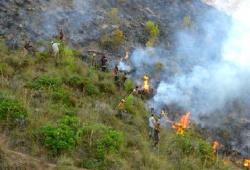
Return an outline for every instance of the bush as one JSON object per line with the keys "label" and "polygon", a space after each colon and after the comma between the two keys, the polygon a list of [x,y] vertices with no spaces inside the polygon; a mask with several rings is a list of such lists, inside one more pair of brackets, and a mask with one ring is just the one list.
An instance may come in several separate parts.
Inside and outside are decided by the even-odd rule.
{"label": "bush", "polygon": [[62,83],[61,78],[53,76],[54,77],[46,75],[43,75],[39,77],[32,82],[30,84],[31,88],[33,88],[37,90],[47,88],[57,88],[62,85]]}
{"label": "bush", "polygon": [[104,161],[107,156],[110,155],[117,154],[120,150],[121,147],[123,143],[124,137],[122,133],[101,124],[94,124],[90,125],[87,125],[83,127],[81,133],[79,133],[79,142],[82,146],[81,147],[88,156],[87,158],[83,159],[82,166],[82,167],[89,168],[99,168],[104,165]]}
{"label": "bush", "polygon": [[96,142],[97,152],[98,158],[103,159],[104,159],[104,156],[108,153],[116,153],[118,152],[123,141],[123,135],[121,133],[111,129],[107,129],[104,134],[102,138],[98,139]]}
{"label": "bush", "polygon": [[21,126],[25,124],[27,120],[27,116],[28,116],[26,109],[22,106],[21,105],[17,100],[6,97],[0,94],[0,120],[6,122],[7,122],[10,127]]}
{"label": "bush", "polygon": [[119,30],[121,29],[117,29],[115,30],[110,34],[112,35],[105,34],[105,35],[101,37],[100,42],[102,47],[105,48],[109,48],[113,50],[117,50],[124,42],[125,39],[123,31]]}
{"label": "bush", "polygon": [[65,82],[72,87],[83,88],[83,83],[84,81],[81,75],[77,74],[71,74],[70,76],[66,78]]}
{"label": "bush", "polygon": [[185,158],[189,158],[190,157],[194,159],[197,158],[197,161],[203,166],[210,167],[216,164],[211,146],[205,141],[198,136],[195,135],[191,130],[187,130],[184,136],[180,135],[175,135],[175,137],[171,140],[173,141],[172,145],[168,145],[168,154],[170,158],[181,161]]}
{"label": "bush", "polygon": [[184,16],[183,21],[183,27],[190,27],[192,24],[191,17],[189,16]]}
{"label": "bush", "polygon": [[125,105],[125,109],[130,113],[134,113],[135,109],[134,111],[134,100],[135,100],[133,96],[134,95],[129,95],[126,100]]}
{"label": "bush", "polygon": [[119,14],[119,10],[116,8],[112,8],[107,14],[109,22],[112,24],[119,24],[120,22]]}
{"label": "bush", "polygon": [[57,102],[62,102],[62,103],[67,105],[71,105],[70,96],[70,92],[62,88],[58,88],[60,89],[55,89],[52,93],[52,98],[54,102],[59,103]]}
{"label": "bush", "polygon": [[116,49],[118,48],[123,44],[124,40],[124,36],[123,32],[119,29],[117,29],[113,31],[111,37],[111,39],[112,49]]}
{"label": "bush", "polygon": [[127,79],[124,84],[124,89],[125,89],[127,93],[131,93],[131,92],[133,89],[134,85],[132,80]]}
{"label": "bush", "polygon": [[114,82],[107,79],[104,80],[98,83],[98,85],[100,89],[100,91],[105,93],[114,94],[116,90],[116,87],[114,83],[112,83]]}
{"label": "bush", "polygon": [[149,35],[148,42],[145,44],[148,46],[153,46],[158,37],[160,32],[158,26],[152,21],[147,21],[146,26],[145,28]]}
{"label": "bush", "polygon": [[42,138],[42,142],[47,148],[51,150],[53,154],[59,154],[63,151],[72,149],[75,147],[77,139],[77,131],[79,127],[79,119],[75,117],[65,116],[59,120],[56,125],[51,124],[47,124],[40,128]]}
{"label": "bush", "polygon": [[85,90],[87,94],[88,95],[92,96],[93,95],[98,95],[100,92],[98,88],[95,84],[92,83],[94,82],[88,81],[87,81],[85,85],[83,86],[85,86]]}
{"label": "bush", "polygon": [[5,63],[0,63],[0,77],[1,75],[6,76],[12,76],[14,72],[14,69],[12,67]]}

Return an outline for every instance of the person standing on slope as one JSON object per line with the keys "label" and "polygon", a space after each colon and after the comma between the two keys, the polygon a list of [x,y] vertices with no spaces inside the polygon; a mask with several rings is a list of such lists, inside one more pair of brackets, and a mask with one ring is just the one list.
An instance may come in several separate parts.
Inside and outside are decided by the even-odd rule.
{"label": "person standing on slope", "polygon": [[150,118],[149,119],[149,136],[152,140],[154,136],[154,130],[156,121],[153,113],[152,113]]}

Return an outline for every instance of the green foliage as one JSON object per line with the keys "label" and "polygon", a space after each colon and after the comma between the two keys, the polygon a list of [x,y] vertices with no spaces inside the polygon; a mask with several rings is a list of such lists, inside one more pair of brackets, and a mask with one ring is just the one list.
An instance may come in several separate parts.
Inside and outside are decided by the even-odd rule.
{"label": "green foliage", "polygon": [[198,161],[203,165],[207,167],[210,167],[216,164],[216,160],[214,159],[215,157],[212,150],[211,145],[210,145],[192,132],[191,130],[187,130],[184,136],[180,135],[175,135],[173,139],[172,138],[173,143],[168,147],[168,153],[170,157],[172,159],[181,161],[184,157],[185,158],[192,156],[192,157],[199,158],[197,161]]}
{"label": "green foliage", "polygon": [[127,93],[131,93],[131,92],[133,89],[134,85],[132,80],[127,79],[124,84],[124,88]]}
{"label": "green foliage", "polygon": [[15,99],[13,99],[9,97],[3,96],[5,95],[0,94],[0,120],[3,122],[7,123],[9,127],[23,126],[26,123],[28,114],[25,108]]}
{"label": "green foliage", "polygon": [[111,39],[112,49],[116,49],[118,48],[123,44],[124,40],[124,36],[123,31],[119,30],[121,29],[117,29],[113,31],[111,35]]}
{"label": "green foliage", "polygon": [[5,63],[0,63],[0,75],[5,76],[12,76],[14,72],[14,69],[7,64]]}
{"label": "green foliage", "polygon": [[123,141],[123,135],[121,133],[111,129],[107,129],[104,134],[102,138],[98,139],[96,143],[97,150],[97,154],[100,159],[104,159],[105,154],[110,153],[114,153],[118,152]]}
{"label": "green foliage", "polygon": [[148,42],[145,44],[148,46],[153,46],[159,35],[160,31],[158,27],[158,25],[157,25],[152,21],[147,21],[145,28],[149,35]]}
{"label": "green foliage", "polygon": [[57,88],[61,86],[62,85],[62,81],[60,77],[45,75],[41,75],[43,76],[40,76],[36,79],[30,83],[30,87],[37,90],[47,88]]}
{"label": "green foliage", "polygon": [[190,27],[192,24],[191,17],[189,16],[184,16],[183,21],[183,27]]}
{"label": "green foliage", "polygon": [[84,81],[82,76],[78,74],[72,74],[67,77],[66,78],[65,82],[72,87],[76,87],[81,88],[83,87],[83,83]]}
{"label": "green foliage", "polygon": [[124,43],[125,39],[123,31],[119,30],[121,29],[118,29],[114,30],[111,34],[111,35],[104,34],[106,35],[102,36],[100,42],[104,49],[105,48],[109,48],[113,50],[116,50],[120,48],[123,43]]}
{"label": "green foliage", "polygon": [[100,81],[98,84],[100,91],[108,94],[114,94],[116,90],[116,86],[115,86],[114,82],[107,79]]}
{"label": "green foliage", "polygon": [[42,127],[41,126],[40,133],[41,131],[42,144],[44,144],[48,149],[52,151],[53,154],[59,154],[63,151],[69,150],[74,148],[77,140],[77,131],[79,127],[79,119],[75,117],[65,116],[59,120],[56,124],[47,124]]}
{"label": "green foliage", "polygon": [[119,24],[120,22],[119,14],[119,10],[117,8],[113,8],[107,13],[108,21],[110,24]]}
{"label": "green foliage", "polygon": [[92,96],[93,95],[98,95],[100,93],[99,89],[93,82],[89,81],[88,81],[84,84],[85,90],[87,94],[88,95]]}
{"label": "green foliage", "polygon": [[88,159],[83,159],[82,166],[85,168],[96,168],[102,166],[103,166],[103,162],[108,155],[112,154],[116,154],[119,152],[124,140],[124,137],[122,133],[101,124],[94,124],[90,125],[87,125],[83,127],[81,133],[79,133],[80,139],[79,143],[80,143],[84,146],[81,146],[85,151],[90,153],[91,157],[88,157]]}
{"label": "green foliage", "polygon": [[54,102],[59,103],[57,102],[62,102],[62,103],[67,105],[71,105],[70,96],[70,92],[62,88],[57,88],[59,89],[55,89],[52,93],[52,98]]}
{"label": "green foliage", "polygon": [[130,113],[134,113],[135,110],[133,109],[135,109],[134,104],[135,99],[133,95],[129,95],[126,99],[125,105],[125,109]]}

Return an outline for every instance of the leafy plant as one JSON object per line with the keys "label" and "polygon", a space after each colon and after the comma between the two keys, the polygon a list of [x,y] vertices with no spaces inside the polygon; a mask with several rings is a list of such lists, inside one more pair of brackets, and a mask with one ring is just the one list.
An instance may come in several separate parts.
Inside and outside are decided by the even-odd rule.
{"label": "leafy plant", "polygon": [[118,152],[123,141],[123,137],[121,133],[111,129],[107,129],[106,131],[105,129],[104,136],[103,134],[102,138],[98,139],[96,143],[98,157],[101,159],[104,159],[105,154],[109,153],[113,153]]}
{"label": "leafy plant", "polygon": [[73,87],[77,87],[82,88],[84,80],[83,79],[81,75],[77,74],[71,74],[70,76],[66,78],[65,82],[69,85]]}
{"label": "leafy plant", "polygon": [[158,25],[157,25],[152,21],[147,21],[145,28],[149,35],[148,42],[145,44],[148,46],[153,46],[159,35],[160,31],[158,27]]}
{"label": "leafy plant", "polygon": [[124,84],[124,88],[126,92],[130,93],[133,89],[134,85],[132,80],[127,79]]}
{"label": "leafy plant", "polygon": [[6,121],[10,127],[21,126],[25,124],[26,123],[28,114],[25,108],[16,100],[5,96],[0,94],[0,120],[5,122]]}
{"label": "leafy plant", "polygon": [[77,139],[77,131],[79,127],[79,122],[78,118],[69,116],[65,116],[59,120],[56,124],[47,124],[40,128],[42,139],[42,143],[55,154],[59,154],[63,151],[67,150],[72,149],[75,147]]}
{"label": "leafy plant", "polygon": [[56,88],[62,85],[62,81],[61,78],[53,76],[45,75],[43,75],[39,77],[32,82],[30,84],[31,87],[37,90],[47,88]]}
{"label": "leafy plant", "polygon": [[85,85],[83,86],[85,86],[85,90],[87,94],[91,96],[94,95],[98,95],[100,92],[98,88],[95,84],[92,83],[94,82],[88,81],[87,81]]}

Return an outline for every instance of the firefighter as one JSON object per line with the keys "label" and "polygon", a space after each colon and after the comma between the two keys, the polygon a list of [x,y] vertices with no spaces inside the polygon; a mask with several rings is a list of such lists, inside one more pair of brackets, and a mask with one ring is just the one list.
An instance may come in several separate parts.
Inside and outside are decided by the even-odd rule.
{"label": "firefighter", "polygon": [[157,119],[155,123],[154,130],[154,147],[156,147],[159,142],[160,138],[160,121]]}
{"label": "firefighter", "polygon": [[120,88],[121,86],[119,75],[119,72],[118,65],[116,65],[113,70],[114,80],[117,87]]}
{"label": "firefighter", "polygon": [[107,58],[104,54],[101,59],[101,69],[103,72],[107,71],[108,58],[107,60]]}
{"label": "firefighter", "polygon": [[53,54],[56,58],[59,54],[59,47],[60,43],[56,43],[52,41],[51,44]]}
{"label": "firefighter", "polygon": [[[139,86],[136,86],[133,90],[132,94],[136,96],[137,95],[139,94]],[[152,111],[152,113],[153,113],[153,112]]]}
{"label": "firefighter", "polygon": [[59,37],[58,35],[60,41],[63,41],[64,39],[64,34],[62,28],[59,33]]}
{"label": "firefighter", "polygon": [[120,118],[122,118],[123,113],[126,112],[125,107],[125,99],[121,99],[121,101],[119,103],[117,107],[118,109],[118,115],[116,115]]}
{"label": "firefighter", "polygon": [[26,55],[28,51],[28,53],[30,53],[34,56],[35,53],[34,50],[33,46],[30,40],[26,42],[25,43],[24,48],[27,52],[26,51]]}
{"label": "firefighter", "polygon": [[152,113],[149,119],[149,136],[152,140],[154,137],[154,131],[156,120],[153,113]]}

